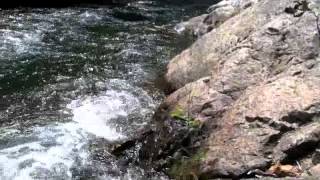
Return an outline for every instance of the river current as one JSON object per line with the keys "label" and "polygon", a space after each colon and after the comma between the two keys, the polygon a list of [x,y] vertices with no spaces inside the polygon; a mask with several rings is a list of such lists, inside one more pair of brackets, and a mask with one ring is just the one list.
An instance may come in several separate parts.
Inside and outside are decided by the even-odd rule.
{"label": "river current", "polygon": [[57,9],[32,9],[20,8],[0,11],[0,149],[0,180],[7,180],[50,179],[54,180],[75,179],[167,179],[160,173],[148,178],[143,169],[132,165],[120,166],[118,162],[104,146],[130,139],[140,132],[150,121],[154,111],[163,98],[161,87],[161,76],[169,59],[188,44],[189,40],[180,37],[173,30],[174,25],[198,13],[195,9],[200,8],[189,5],[182,6],[150,1],[138,1],[123,7],[77,7]]}

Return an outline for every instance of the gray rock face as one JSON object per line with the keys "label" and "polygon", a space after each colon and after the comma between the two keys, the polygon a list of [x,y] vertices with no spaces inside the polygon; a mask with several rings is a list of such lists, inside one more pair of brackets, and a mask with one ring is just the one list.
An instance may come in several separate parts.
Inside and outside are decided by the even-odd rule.
{"label": "gray rock face", "polygon": [[[249,171],[258,169],[263,171],[267,169],[274,163],[278,162],[291,164],[296,161],[300,161],[305,171],[315,164],[314,155],[320,141],[320,128],[319,124],[320,108],[320,93],[319,22],[320,2],[313,0],[246,0],[232,1],[225,0],[209,8],[209,14],[194,18],[184,26],[188,29],[192,29],[197,34],[205,22],[212,30],[199,38],[191,47],[175,57],[168,65],[166,79],[176,91],[168,96],[157,113],[155,134],[165,133],[172,147],[178,141],[169,133],[179,134],[180,130],[175,126],[169,126],[176,122],[177,110],[187,115],[185,119],[200,122],[206,130],[198,129],[202,137],[191,134],[185,137],[189,143],[182,143],[184,149],[192,149],[194,144],[199,144],[198,148],[206,154],[197,161],[197,168],[192,168],[195,174],[205,177],[238,177],[245,176]],[[158,134],[158,144],[165,138]],[[189,155],[191,160],[195,159],[193,155]],[[172,153],[176,150],[169,148]]]}
{"label": "gray rock face", "polygon": [[274,156],[274,160],[279,161],[285,160],[283,159],[285,158],[291,158],[298,157],[306,153],[310,150],[313,150],[318,144],[320,140],[320,126],[319,122],[314,122],[299,128],[293,132],[290,132],[282,136],[279,142],[273,151]]}

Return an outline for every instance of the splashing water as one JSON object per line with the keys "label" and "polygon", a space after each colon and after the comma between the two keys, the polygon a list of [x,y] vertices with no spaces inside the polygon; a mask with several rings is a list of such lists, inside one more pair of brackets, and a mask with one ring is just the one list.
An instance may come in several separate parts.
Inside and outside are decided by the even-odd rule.
{"label": "splashing water", "polygon": [[[56,123],[40,127],[33,127],[29,129],[27,134],[21,134],[13,129],[7,129],[3,132],[4,138],[11,137],[6,142],[14,142],[18,140],[21,144],[16,144],[8,145],[8,147],[0,150],[0,162],[8,162],[0,166],[1,179],[15,179],[19,180],[25,179],[60,178],[67,179],[72,177],[71,169],[77,161],[84,166],[88,161],[90,152],[88,148],[89,140],[95,137],[101,137],[111,142],[127,138],[121,131],[110,126],[109,121],[117,118],[121,116],[126,117],[138,110],[143,111],[139,99],[132,94],[124,90],[119,91],[113,90],[109,90],[101,95],[95,96],[91,96],[81,99],[72,101],[67,107],[71,109],[73,114],[73,121],[65,123]],[[144,97],[145,100],[151,97]],[[144,114],[144,112],[139,112],[139,114]]]}
{"label": "splashing water", "polygon": [[[173,27],[182,17],[191,16],[194,11],[178,6],[164,4],[154,1],[139,1],[124,7],[83,8],[79,7],[59,9],[17,9],[0,11],[0,125],[0,180],[58,179],[141,179],[149,174],[142,169],[133,165],[122,166],[110,153],[107,147],[134,137],[150,122],[153,112],[163,96],[161,91],[155,82],[167,61],[182,45],[176,44],[178,35],[174,32]],[[153,174],[153,180],[167,177]]]}

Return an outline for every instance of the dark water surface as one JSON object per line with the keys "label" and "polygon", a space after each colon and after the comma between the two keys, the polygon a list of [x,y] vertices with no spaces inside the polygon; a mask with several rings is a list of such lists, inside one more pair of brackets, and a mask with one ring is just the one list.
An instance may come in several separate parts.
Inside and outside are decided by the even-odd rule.
{"label": "dark water surface", "polygon": [[139,179],[146,178],[145,172],[140,168],[128,165],[124,168],[120,168],[116,159],[111,156],[109,152],[98,148],[102,144],[111,144],[116,141],[123,141],[137,134],[150,122],[153,112],[163,97],[162,91],[155,83],[164,70],[165,65],[171,57],[190,43],[188,39],[179,37],[172,29],[174,25],[182,20],[199,13],[199,7],[190,5],[180,6],[150,1],[139,1],[124,7],[106,7],[92,8],[78,7],[58,9],[13,9],[0,11],[0,146],[0,180],[20,179]]}

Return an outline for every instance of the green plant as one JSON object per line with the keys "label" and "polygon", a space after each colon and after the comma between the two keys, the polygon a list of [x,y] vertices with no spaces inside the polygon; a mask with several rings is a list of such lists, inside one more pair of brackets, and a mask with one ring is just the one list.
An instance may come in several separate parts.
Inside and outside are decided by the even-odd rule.
{"label": "green plant", "polygon": [[177,107],[172,111],[171,110],[170,116],[175,119],[180,120],[186,123],[189,127],[196,128],[200,127],[201,125],[201,121],[195,119],[190,116],[189,113],[187,113],[184,109],[179,106],[175,106]]}

